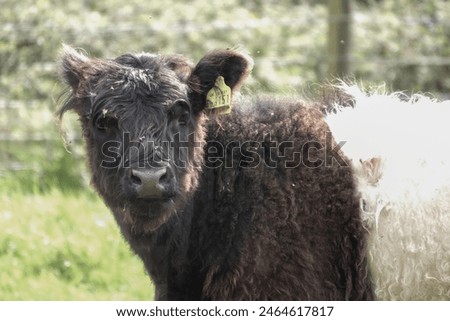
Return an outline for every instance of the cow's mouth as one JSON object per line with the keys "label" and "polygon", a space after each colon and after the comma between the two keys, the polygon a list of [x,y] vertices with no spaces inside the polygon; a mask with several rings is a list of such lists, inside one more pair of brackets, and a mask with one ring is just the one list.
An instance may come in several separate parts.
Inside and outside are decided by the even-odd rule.
{"label": "cow's mouth", "polygon": [[174,208],[175,204],[173,196],[169,198],[157,199],[148,199],[144,200],[138,199],[129,204],[129,210],[131,215],[142,218],[155,219]]}
{"label": "cow's mouth", "polygon": [[124,208],[124,217],[125,221],[132,225],[134,231],[139,231],[150,232],[155,230],[165,223],[176,209],[176,203],[174,198],[165,198],[163,199],[154,199],[142,200],[138,199],[128,203]]}

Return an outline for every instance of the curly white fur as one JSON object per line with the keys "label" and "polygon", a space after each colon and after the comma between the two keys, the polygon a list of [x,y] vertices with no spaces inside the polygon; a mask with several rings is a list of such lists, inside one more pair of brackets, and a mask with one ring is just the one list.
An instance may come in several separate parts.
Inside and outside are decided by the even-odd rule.
{"label": "curly white fur", "polygon": [[343,85],[341,89],[354,98],[354,108],[334,106],[337,112],[327,116],[328,123],[337,141],[346,141],[343,150],[352,160],[361,196],[361,213],[370,231],[369,246],[369,259],[377,297],[381,300],[450,300],[450,101],[441,102],[421,95],[415,95],[410,98],[401,93],[387,94],[379,90],[368,93],[354,85]]}

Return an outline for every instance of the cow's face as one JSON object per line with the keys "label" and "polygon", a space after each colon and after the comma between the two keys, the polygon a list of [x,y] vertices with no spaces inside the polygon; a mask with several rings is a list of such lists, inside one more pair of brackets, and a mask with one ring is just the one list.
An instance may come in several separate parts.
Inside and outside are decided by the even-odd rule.
{"label": "cow's face", "polygon": [[187,60],[179,56],[165,56],[144,54],[136,55],[127,54],[112,60],[91,59],[66,46],[63,56],[63,76],[72,89],[70,96],[62,112],[73,108],[79,115],[87,148],[93,184],[116,214],[120,212],[120,218],[133,226],[134,231],[154,231],[185,203],[197,186],[203,158],[204,132],[206,97],[218,78],[222,77],[229,87],[234,91],[250,71],[251,63],[245,56],[230,50],[214,52],[206,56],[193,69]]}

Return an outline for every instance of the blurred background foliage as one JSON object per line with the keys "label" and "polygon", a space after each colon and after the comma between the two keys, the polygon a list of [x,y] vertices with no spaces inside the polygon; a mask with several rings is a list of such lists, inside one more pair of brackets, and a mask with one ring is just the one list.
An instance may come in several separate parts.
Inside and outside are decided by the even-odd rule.
{"label": "blurred background foliage", "polygon": [[[247,92],[269,92],[288,93],[301,92],[312,83],[319,83],[327,78],[327,31],[329,18],[326,1],[298,0],[262,0],[254,1],[232,0],[200,0],[188,1],[166,0],[163,5],[158,1],[118,0],[97,1],[89,0],[68,2],[57,0],[0,0],[0,154],[0,177],[8,176],[9,171],[14,169],[14,180],[7,184],[8,189],[17,188],[29,191],[46,190],[55,185],[62,190],[79,190],[87,182],[80,180],[82,148],[71,143],[68,148],[72,156],[63,149],[54,116],[63,87],[58,77],[58,55],[63,42],[85,50],[88,54],[101,57],[114,57],[126,52],[138,52],[142,51],[185,54],[195,61],[201,58],[204,53],[214,48],[235,47],[246,51],[256,60],[253,76],[247,87]],[[394,90],[431,92],[436,95],[447,95],[450,91],[450,2],[443,0],[414,1],[410,0],[354,0],[352,4],[353,14],[350,65],[352,75],[365,83],[376,84],[385,83]],[[70,136],[67,140],[76,142],[79,138],[75,130],[63,132]],[[65,126],[75,126],[66,121]]]}
{"label": "blurred background foliage", "polygon": [[[0,244],[0,299],[40,298],[47,299],[94,298],[97,290],[101,298],[136,299],[148,298],[147,284],[142,282],[143,290],[131,291],[127,284],[116,281],[130,278],[125,265],[133,263],[123,242],[116,246],[113,240],[121,238],[106,209],[88,190],[88,175],[85,170],[82,144],[74,115],[66,115],[60,128],[55,116],[64,88],[58,76],[58,56],[63,42],[84,49],[89,55],[112,58],[126,52],[182,53],[195,61],[214,48],[239,48],[249,53],[255,60],[254,73],[244,92],[302,93],[313,85],[329,79],[327,43],[329,17],[328,0],[193,0],[189,1],[95,0],[72,1],[52,0],[0,0],[0,202],[0,219],[3,231]],[[445,0],[353,0],[352,5],[351,27],[350,73],[365,84],[386,84],[389,89],[410,92],[428,92],[439,97],[448,98],[450,93],[450,2]],[[85,241],[74,248],[65,236],[87,223],[91,234],[79,236]],[[107,261],[115,259],[118,264],[110,279],[102,275],[93,283],[95,271],[108,270]],[[42,296],[37,295],[44,284],[50,288],[59,287],[59,292]],[[52,245],[41,253],[27,243]],[[22,287],[13,284],[27,275],[33,277]],[[98,237],[103,243],[95,247],[86,239]],[[107,223],[97,224],[99,212]],[[26,269],[15,268],[11,264],[26,265]],[[60,285],[66,281],[72,284],[65,289]],[[32,289],[26,295],[18,288]],[[77,294],[73,287],[86,290]],[[97,255],[105,256],[102,264]],[[55,229],[60,232],[52,238]],[[106,296],[111,291],[117,295]]]}

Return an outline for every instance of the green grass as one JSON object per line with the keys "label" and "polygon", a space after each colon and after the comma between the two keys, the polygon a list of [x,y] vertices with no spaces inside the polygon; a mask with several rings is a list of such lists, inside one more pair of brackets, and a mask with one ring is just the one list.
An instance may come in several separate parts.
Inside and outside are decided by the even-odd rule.
{"label": "green grass", "polygon": [[132,253],[122,237],[110,212],[94,194],[87,192],[82,192],[75,195],[66,195],[58,191],[53,190],[44,194],[0,193],[0,300],[149,300],[153,298],[153,288],[141,261]]}

